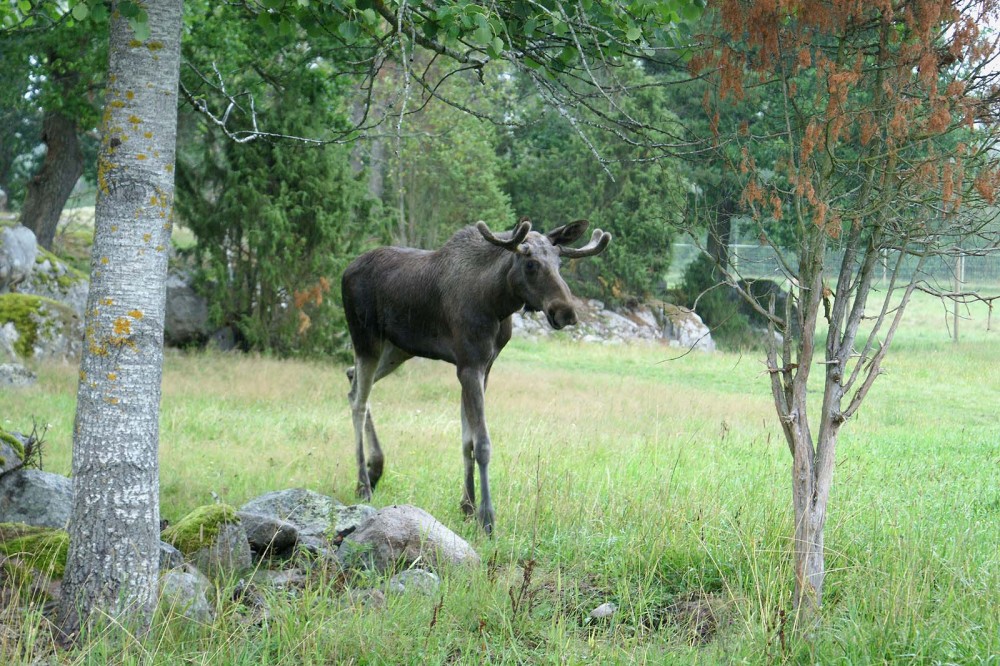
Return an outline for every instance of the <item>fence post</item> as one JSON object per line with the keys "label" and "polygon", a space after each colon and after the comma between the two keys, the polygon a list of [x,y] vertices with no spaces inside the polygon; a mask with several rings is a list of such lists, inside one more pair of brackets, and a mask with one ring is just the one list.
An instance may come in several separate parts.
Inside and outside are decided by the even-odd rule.
{"label": "fence post", "polygon": [[955,287],[954,291],[957,297],[953,299],[953,340],[956,345],[959,341],[959,303],[957,295],[961,290],[962,285],[965,280],[964,271],[965,273],[965,257],[964,253],[960,253],[957,257],[956,261],[955,280]]}

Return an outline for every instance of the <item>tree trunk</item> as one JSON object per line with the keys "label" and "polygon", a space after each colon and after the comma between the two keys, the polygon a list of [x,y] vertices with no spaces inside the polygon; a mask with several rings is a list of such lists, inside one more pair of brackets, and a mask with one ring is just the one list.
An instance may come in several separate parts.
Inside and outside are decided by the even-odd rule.
{"label": "tree trunk", "polygon": [[732,200],[726,199],[710,220],[708,229],[706,250],[716,266],[725,271],[729,269],[729,245],[731,241],[732,227],[732,220],[735,210]]}
{"label": "tree trunk", "polygon": [[182,0],[163,0],[146,4],[150,38],[141,42],[115,5],[111,13],[109,75],[98,167],[98,190],[84,351],[81,364],[73,453],[74,504],[70,524],[70,544],[64,579],[60,624],[69,639],[99,623],[142,633],[150,624],[157,593],[159,526],[158,489],[158,432],[167,251],[171,232]]}
{"label": "tree trunk", "polygon": [[42,139],[48,149],[41,170],[29,180],[21,214],[21,223],[35,233],[38,243],[46,249],[51,249],[61,213],[77,181],[83,173],[83,156],[79,141],[76,121],[58,109],[50,109],[45,112],[43,123]]}

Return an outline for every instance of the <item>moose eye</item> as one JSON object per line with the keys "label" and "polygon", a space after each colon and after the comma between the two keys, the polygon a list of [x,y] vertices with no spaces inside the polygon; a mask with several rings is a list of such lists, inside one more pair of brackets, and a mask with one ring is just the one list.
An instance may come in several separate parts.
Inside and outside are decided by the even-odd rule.
{"label": "moose eye", "polygon": [[528,259],[525,263],[525,270],[530,273],[533,273],[537,271],[539,267],[538,261],[532,259]]}

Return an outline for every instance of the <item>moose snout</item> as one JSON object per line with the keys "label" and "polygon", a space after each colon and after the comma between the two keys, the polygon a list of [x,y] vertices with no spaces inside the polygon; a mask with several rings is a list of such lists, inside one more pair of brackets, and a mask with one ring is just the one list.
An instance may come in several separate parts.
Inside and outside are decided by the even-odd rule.
{"label": "moose snout", "polygon": [[563,302],[556,302],[545,308],[546,316],[550,324],[554,329],[558,330],[570,325],[576,324],[578,320],[575,310],[570,304]]}

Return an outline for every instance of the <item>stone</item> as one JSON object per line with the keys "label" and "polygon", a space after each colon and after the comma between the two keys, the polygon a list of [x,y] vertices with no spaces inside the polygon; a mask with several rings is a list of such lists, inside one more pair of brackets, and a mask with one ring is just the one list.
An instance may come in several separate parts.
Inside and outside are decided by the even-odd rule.
{"label": "stone", "polygon": [[190,565],[186,565],[179,569],[172,569],[163,574],[160,579],[160,606],[171,615],[179,615],[195,622],[209,624],[214,620],[215,612],[208,600],[209,592],[214,586],[206,576]]}
{"label": "stone", "polygon": [[25,454],[25,446],[29,439],[19,433],[6,431],[0,428],[0,476],[6,473],[19,468],[23,466]]}
{"label": "stone", "polygon": [[324,536],[330,529],[334,520],[333,509],[344,505],[332,498],[306,489],[287,489],[289,490],[274,491],[253,499],[242,506],[240,511],[279,519],[293,524],[297,529],[300,536]]}
{"label": "stone", "polygon": [[44,249],[40,249],[33,272],[17,290],[21,292],[43,297],[59,302],[68,308],[82,321],[84,317],[89,289],[89,281],[83,272],[71,266]]}
{"label": "stone", "polygon": [[617,606],[612,602],[605,602],[592,610],[588,617],[592,620],[602,620],[611,617],[617,610]]}
{"label": "stone", "polygon": [[252,563],[250,548],[245,532],[234,509],[226,504],[215,504],[197,508],[179,521],[162,532],[163,540],[176,547],[203,572],[214,578],[223,578],[234,575],[249,569]]}
{"label": "stone", "polygon": [[164,571],[185,565],[184,555],[179,550],[170,544],[161,540],[159,543],[159,570]]}
{"label": "stone", "polygon": [[184,275],[172,274],[167,277],[166,292],[166,303],[164,327],[164,343],[174,346],[181,346],[203,343],[208,337],[210,332],[209,325],[209,314],[207,301],[194,290]]}
{"label": "stone", "polygon": [[298,540],[299,532],[293,523],[274,517],[238,510],[237,515],[244,528],[251,549],[259,555],[280,555],[293,548]]}
{"label": "stone", "polygon": [[17,287],[28,278],[35,266],[35,261],[38,250],[36,238],[33,232],[19,223],[17,226],[0,228],[0,292],[9,291]]}
{"label": "stone", "polygon": [[360,504],[358,505],[344,506],[342,505],[334,508],[335,518],[332,532],[336,534],[341,534],[352,528],[356,528],[375,515],[378,511],[373,507],[368,505]]}
{"label": "stone", "polygon": [[480,558],[473,548],[464,540],[422,509],[407,505],[384,507],[345,538],[339,549],[340,557],[346,568],[367,568],[383,571],[408,568],[417,563],[435,570],[451,565],[479,565]]}
{"label": "stone", "polygon": [[664,303],[662,307],[662,315],[664,319],[663,337],[670,341],[671,346],[709,352],[715,351],[716,347],[709,328],[703,322],[700,317],[692,310],[683,307]]}
{"label": "stone", "polygon": [[50,298],[26,293],[0,294],[0,326],[13,325],[15,335],[4,329],[0,346],[11,347],[17,358],[23,359],[32,358],[37,359],[50,358],[65,360],[78,357],[82,349],[83,339],[83,321],[71,307]]}
{"label": "stone", "polygon": [[0,365],[0,387],[8,387],[19,388],[33,385],[37,380],[37,375],[18,363],[5,363]]}
{"label": "stone", "polygon": [[440,579],[435,573],[421,569],[409,569],[393,576],[387,586],[387,592],[398,594],[413,592],[429,596],[434,595],[440,587]]}
{"label": "stone", "polygon": [[68,477],[33,469],[19,469],[0,476],[0,522],[18,522],[34,526],[66,529],[72,509],[73,491],[72,482]]}
{"label": "stone", "polygon": [[259,569],[254,572],[252,578],[253,583],[261,586],[283,591],[287,591],[300,590],[304,588],[308,579],[306,573],[298,567],[290,569],[273,570],[267,569]]}

